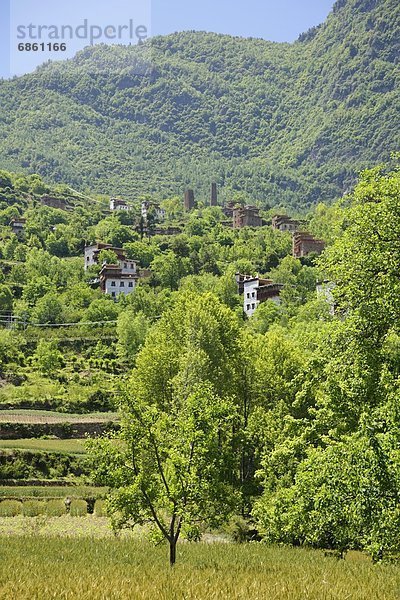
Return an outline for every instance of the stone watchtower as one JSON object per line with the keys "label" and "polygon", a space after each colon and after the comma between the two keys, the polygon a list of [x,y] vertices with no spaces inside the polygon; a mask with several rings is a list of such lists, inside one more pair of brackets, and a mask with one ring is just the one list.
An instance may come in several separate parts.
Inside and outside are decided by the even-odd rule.
{"label": "stone watchtower", "polygon": [[195,204],[194,195],[194,191],[191,189],[187,189],[185,193],[184,203],[184,207],[186,211],[190,211],[194,208]]}
{"label": "stone watchtower", "polygon": [[211,189],[210,206],[217,206],[218,194],[217,188],[217,184],[216,183],[212,183],[211,185]]}

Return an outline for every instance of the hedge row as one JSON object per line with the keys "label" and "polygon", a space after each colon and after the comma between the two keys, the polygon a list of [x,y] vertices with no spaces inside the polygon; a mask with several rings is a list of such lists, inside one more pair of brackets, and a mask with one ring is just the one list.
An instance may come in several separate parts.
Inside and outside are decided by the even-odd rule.
{"label": "hedge row", "polygon": [[79,423],[0,423],[0,439],[9,440],[13,439],[36,438],[47,436],[52,436],[61,439],[83,439],[87,436],[98,436],[111,431],[118,431],[120,425],[114,422],[103,422]]}
{"label": "hedge row", "polygon": [[103,500],[97,500],[91,505],[82,499],[74,499],[70,501],[61,499],[39,500],[25,500],[24,502],[9,499],[11,500],[4,500],[0,502],[0,517],[12,517],[20,515],[34,517],[42,515],[53,516],[62,516],[68,514],[73,517],[80,517],[85,516],[89,513],[92,513],[99,517],[105,516],[105,508]]}
{"label": "hedge row", "polygon": [[10,480],[20,480],[36,478],[53,479],[66,477],[70,475],[77,477],[89,474],[89,466],[87,461],[87,457],[78,455],[67,455],[62,453],[29,451],[16,449],[11,451],[0,451],[0,483]]}

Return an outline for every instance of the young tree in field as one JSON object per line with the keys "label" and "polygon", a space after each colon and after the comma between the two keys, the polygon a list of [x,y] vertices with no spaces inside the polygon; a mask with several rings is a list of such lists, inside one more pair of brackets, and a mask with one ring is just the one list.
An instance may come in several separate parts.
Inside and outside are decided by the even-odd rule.
{"label": "young tree in field", "polygon": [[216,524],[229,516],[237,498],[234,491],[238,476],[237,452],[240,411],[238,400],[235,395],[240,349],[238,338],[238,318],[211,293],[198,295],[186,292],[179,295],[173,307],[167,310],[159,322],[151,328],[143,347],[137,356],[126,399],[122,405],[122,429],[119,443],[104,441],[92,445],[98,480],[103,481],[114,490],[109,504],[117,526],[151,523],[169,543],[171,564],[175,563],[176,545],[181,533],[192,538],[201,523]]}
{"label": "young tree in field", "polygon": [[201,525],[216,526],[227,520],[235,508],[236,496],[227,476],[231,460],[231,437],[236,414],[233,404],[228,400],[222,400],[211,391],[210,387],[203,386],[187,395],[176,395],[166,410],[155,403],[150,405],[134,395],[128,394],[122,408],[122,425],[118,440],[99,440],[89,442],[89,449],[95,464],[96,480],[110,487],[111,491],[108,504],[114,527],[118,529],[140,525],[149,525],[153,539],[164,539],[168,542],[170,566],[176,563],[176,547],[182,533],[189,539],[199,539]]}

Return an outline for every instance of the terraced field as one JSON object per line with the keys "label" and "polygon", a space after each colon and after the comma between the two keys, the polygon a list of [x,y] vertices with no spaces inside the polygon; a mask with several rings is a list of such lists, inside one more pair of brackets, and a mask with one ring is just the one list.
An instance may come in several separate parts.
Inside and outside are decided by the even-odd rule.
{"label": "terraced field", "polygon": [[14,449],[22,450],[50,452],[73,454],[85,454],[84,440],[69,439],[65,440],[54,439],[39,439],[33,438],[31,439],[5,440],[0,440],[0,450],[16,450]]}
{"label": "terraced field", "polygon": [[0,499],[44,498],[46,499],[55,498],[103,498],[107,492],[107,488],[103,487],[83,486],[73,486],[69,485],[61,486],[56,486],[48,485],[29,486],[25,485],[5,486],[0,486]]}
{"label": "terraced field", "polygon": [[34,410],[15,409],[13,410],[0,410],[0,423],[15,423],[38,424],[76,423],[105,423],[118,420],[118,413],[105,413],[79,414],[72,414],[48,411]]}

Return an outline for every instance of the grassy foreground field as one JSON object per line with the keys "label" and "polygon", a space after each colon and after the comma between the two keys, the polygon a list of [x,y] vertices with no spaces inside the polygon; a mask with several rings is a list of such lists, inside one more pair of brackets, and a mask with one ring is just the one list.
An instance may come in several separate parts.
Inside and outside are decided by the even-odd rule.
{"label": "grassy foreground field", "polygon": [[165,547],[154,547],[143,541],[133,539],[93,538],[71,538],[31,536],[1,536],[0,537],[0,599],[15,600],[69,599],[92,600],[132,599],[161,600],[195,599],[202,600],[224,599],[273,600],[392,600],[400,598],[400,566],[376,566],[354,554],[345,561],[325,557],[322,552],[281,548],[270,548],[255,544],[244,545],[224,544],[180,544],[178,555],[178,563],[172,571],[167,564],[167,552]]}

